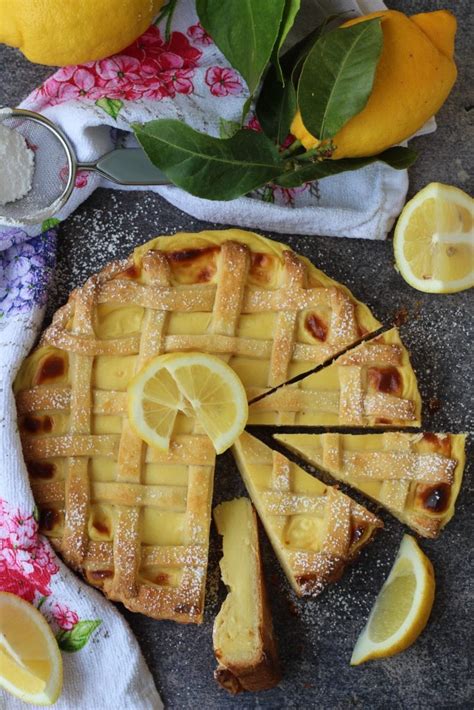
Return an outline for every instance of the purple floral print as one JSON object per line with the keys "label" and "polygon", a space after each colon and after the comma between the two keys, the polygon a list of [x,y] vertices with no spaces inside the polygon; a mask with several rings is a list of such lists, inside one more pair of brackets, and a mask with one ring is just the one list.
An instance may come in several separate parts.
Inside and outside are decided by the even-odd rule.
{"label": "purple floral print", "polygon": [[43,306],[46,300],[47,288],[55,263],[56,232],[53,228],[36,237],[32,238],[28,241],[17,243],[18,235],[12,235],[12,247],[0,252],[0,324],[14,315],[30,311],[36,306]]}

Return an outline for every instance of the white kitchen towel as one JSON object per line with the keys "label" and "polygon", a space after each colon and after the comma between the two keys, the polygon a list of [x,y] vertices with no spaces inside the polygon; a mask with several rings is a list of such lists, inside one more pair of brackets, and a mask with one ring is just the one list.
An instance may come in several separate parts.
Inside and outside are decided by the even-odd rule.
{"label": "white kitchen towel", "polygon": [[[101,61],[60,69],[22,103],[22,107],[40,112],[56,123],[70,138],[80,161],[93,161],[118,145],[131,145],[129,127],[132,122],[142,123],[155,118],[175,118],[184,120],[198,130],[218,135],[222,121],[237,121],[248,94],[243,80],[228,64],[198,22],[194,0],[181,0],[177,6],[170,43],[165,44],[162,28],[153,26],[122,54]],[[269,186],[245,197],[227,203],[196,198],[173,186],[151,188],[180,209],[200,219],[252,228],[261,228],[279,232],[384,239],[403,205],[408,185],[407,171],[396,171],[381,162],[358,171],[345,173],[290,190]],[[304,0],[299,23],[305,30],[322,22],[325,16],[342,12],[344,18],[384,8],[384,4],[376,0]],[[92,173],[81,172],[77,177],[75,189],[71,199],[55,217],[63,221],[97,186],[118,187]],[[28,236],[38,234],[43,225],[24,230]],[[248,128],[258,130],[258,122],[254,117],[248,120]],[[435,130],[431,121],[425,130]]]}
{"label": "white kitchen towel", "polygon": [[[19,441],[12,384],[19,366],[32,345],[42,321],[48,284],[54,270],[56,244],[55,219],[31,229],[0,227],[0,589],[20,595],[40,608],[56,632],[63,654],[65,669],[63,694],[55,707],[59,710],[157,709],[163,706],[137,644],[121,614],[97,592],[83,583],[58,560],[46,538],[40,537],[33,499]],[[217,135],[220,119],[233,120],[239,116],[246,94],[242,80],[227,64],[197,21],[192,2],[179,2],[171,41],[166,46],[159,28],[152,27],[122,55],[79,67],[61,68],[24,102],[23,106],[44,113],[69,135],[80,160],[92,160],[125,141],[130,122],[160,117],[184,118],[197,128]],[[196,199],[173,187],[157,189],[164,197],[183,210],[203,219],[286,232],[383,238],[402,205],[407,187],[407,173],[376,165],[356,173],[349,173],[292,191],[270,190],[265,202],[259,195],[223,204]],[[56,219],[65,219],[102,181],[92,173],[78,174],[73,197]],[[381,3],[340,0],[313,3],[312,22],[317,25],[323,13],[346,9],[367,12]],[[25,706],[0,691],[0,706],[17,710]]]}

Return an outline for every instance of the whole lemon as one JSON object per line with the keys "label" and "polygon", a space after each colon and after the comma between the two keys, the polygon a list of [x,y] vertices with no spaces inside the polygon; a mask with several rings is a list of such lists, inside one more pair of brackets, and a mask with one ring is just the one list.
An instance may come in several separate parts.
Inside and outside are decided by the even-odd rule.
{"label": "whole lemon", "polygon": [[[331,157],[335,159],[349,157],[364,157],[374,155],[408,138],[421,128],[426,121],[438,111],[446,99],[456,79],[457,71],[453,58],[456,18],[446,9],[408,17],[397,11],[385,11],[377,12],[343,23],[343,28],[380,16],[383,35],[383,48],[376,72],[372,92],[364,109],[348,121],[332,140],[336,148]],[[305,129],[299,110],[291,124],[291,132],[308,149],[316,147],[320,142]]]}
{"label": "whole lemon", "polygon": [[43,64],[60,66],[83,63],[104,58],[121,51],[143,33],[151,23],[165,0],[0,0],[0,42],[19,48],[30,61]]}

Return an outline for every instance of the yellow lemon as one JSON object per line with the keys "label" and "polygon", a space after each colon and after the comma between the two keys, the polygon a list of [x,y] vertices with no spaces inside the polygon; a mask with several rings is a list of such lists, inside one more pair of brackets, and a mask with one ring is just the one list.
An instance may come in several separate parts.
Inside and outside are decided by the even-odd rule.
{"label": "yellow lemon", "polygon": [[128,411],[131,425],[138,435],[151,446],[161,449],[168,449],[176,417],[180,410],[188,415],[194,414],[213,443],[217,453],[221,453],[231,446],[243,431],[248,417],[248,407],[245,389],[237,375],[223,360],[207,354],[195,352],[165,354],[154,358],[133,378],[128,387]]}
{"label": "yellow lemon", "polygon": [[404,650],[414,643],[425,627],[429,618],[433,604],[435,591],[435,582],[432,564],[419,547],[415,539],[409,535],[404,535],[392,569],[380,592],[370,613],[367,623],[358,638],[351,659],[351,665],[357,665],[372,659],[388,657]]}
{"label": "yellow lemon", "polygon": [[63,65],[77,64],[100,59],[119,52],[131,43],[148,28],[165,0],[100,0],[81,0],[77,2],[64,2],[60,0],[43,0],[39,3],[28,0],[0,0],[0,42],[19,48],[30,61],[47,65]]}
{"label": "yellow lemon", "polygon": [[[346,27],[380,16],[383,35],[383,49],[377,68],[372,92],[364,109],[347,122],[332,140],[336,148],[331,158],[362,157],[374,155],[408,138],[421,128],[426,121],[438,111],[448,96],[457,76],[457,71],[453,56],[456,18],[446,9],[408,17],[397,11],[386,11],[376,12],[347,22],[341,27]],[[291,125],[291,132],[308,149],[316,147],[320,142],[307,131],[298,112]]]}
{"label": "yellow lemon", "polygon": [[50,627],[40,612],[30,603],[10,593],[0,591],[0,687],[26,702],[38,705],[50,705],[56,702],[61,692],[63,671],[61,654]]}
{"label": "yellow lemon", "polygon": [[430,183],[406,204],[398,220],[394,236],[394,253],[397,266],[405,281],[418,290],[430,293],[451,293],[474,287],[474,199],[458,188],[438,183]]}

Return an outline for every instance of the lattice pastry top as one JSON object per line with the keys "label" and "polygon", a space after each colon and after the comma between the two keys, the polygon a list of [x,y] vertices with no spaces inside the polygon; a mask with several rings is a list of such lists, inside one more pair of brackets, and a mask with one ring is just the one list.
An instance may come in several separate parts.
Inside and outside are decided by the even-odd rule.
{"label": "lattice pastry top", "polygon": [[435,538],[441,529],[453,516],[455,503],[461,484],[465,460],[465,434],[446,434],[386,432],[382,434],[355,435],[334,433],[316,434],[288,434],[274,435],[276,439],[310,463],[326,471],[335,478],[352,486],[387,508],[393,515],[425,537]]}
{"label": "lattice pastry top", "polygon": [[383,527],[382,522],[373,514],[334,487],[328,486],[255,438],[244,432],[232,449],[248,491],[275,551],[292,587],[299,596],[319,594],[327,584],[337,580],[341,575],[346,564],[354,559],[362,547],[370,540],[376,528]]}
{"label": "lattice pastry top", "polygon": [[[274,392],[252,404],[249,411],[249,424],[297,425],[316,426],[419,426],[421,422],[421,400],[414,371],[411,366],[408,352],[400,339],[398,331],[394,328],[349,350],[329,365],[295,383],[281,387]],[[266,390],[262,389],[257,394],[263,394]]]}
{"label": "lattice pastry top", "polygon": [[254,388],[274,386],[328,358],[379,326],[366,306],[356,301],[345,287],[337,284],[282,244],[237,229],[160,237],[137,249],[130,258],[112,263],[72,293],[67,304],[57,312],[33,353],[25,360],[15,384],[23,449],[41,518],[41,527],[66,560],[109,596],[146,615],[198,622],[202,615],[207,557],[214,456],[210,441],[183,415],[178,417],[170,451],[165,455],[151,449],[132,432],[127,419],[127,384],[149,358],[164,352],[194,350],[218,354],[232,364],[251,396]]}

